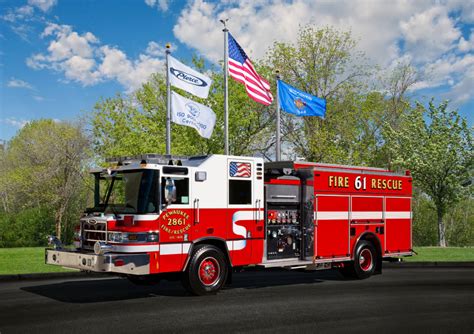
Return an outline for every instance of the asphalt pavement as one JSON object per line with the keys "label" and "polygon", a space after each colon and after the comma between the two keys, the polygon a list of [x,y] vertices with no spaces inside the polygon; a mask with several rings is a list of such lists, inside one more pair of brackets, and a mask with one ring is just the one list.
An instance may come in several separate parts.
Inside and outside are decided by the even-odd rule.
{"label": "asphalt pavement", "polygon": [[232,284],[214,296],[196,297],[188,295],[178,282],[163,281],[158,286],[138,287],[121,278],[110,277],[100,278],[76,278],[30,281],[0,282],[0,333],[119,333],[198,332],[215,333],[238,332],[293,333],[431,333],[474,333],[474,268],[404,268],[400,269],[384,269],[384,273],[362,281],[343,279],[337,271],[300,272],[281,270],[241,272],[234,275]]}

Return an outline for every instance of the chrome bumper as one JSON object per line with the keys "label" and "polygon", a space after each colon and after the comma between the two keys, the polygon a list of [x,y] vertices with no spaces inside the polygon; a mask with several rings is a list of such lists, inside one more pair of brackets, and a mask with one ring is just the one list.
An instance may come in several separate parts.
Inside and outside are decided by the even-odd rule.
{"label": "chrome bumper", "polygon": [[137,275],[145,275],[150,273],[149,266],[149,254],[128,254],[108,253],[100,255],[62,250],[46,249],[45,258],[45,263],[48,264],[83,270],[88,271],[118,273]]}

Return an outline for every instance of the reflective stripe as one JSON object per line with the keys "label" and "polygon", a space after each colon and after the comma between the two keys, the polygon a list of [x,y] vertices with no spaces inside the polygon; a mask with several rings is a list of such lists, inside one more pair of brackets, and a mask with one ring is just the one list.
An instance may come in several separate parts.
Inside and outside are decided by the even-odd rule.
{"label": "reflective stripe", "polygon": [[140,214],[136,215],[120,215],[117,217],[119,221],[124,219],[124,216],[133,216],[133,219],[136,221],[153,221],[158,219],[160,215],[156,214]]}
{"label": "reflective stripe", "polygon": [[160,245],[112,245],[112,251],[119,252],[155,252],[160,251]]}
{"label": "reflective stripe", "polygon": [[182,253],[184,254],[188,254],[189,252],[189,251],[191,244],[189,243],[183,243]]}
{"label": "reflective stripe", "polygon": [[238,251],[244,249],[246,246],[246,240],[236,240],[232,241],[226,241],[227,246],[229,251]]}
{"label": "reflective stripe", "polygon": [[410,219],[411,217],[411,212],[409,211],[394,211],[390,212],[386,212],[385,215],[386,219]]}
{"label": "reflective stripe", "polygon": [[[314,213],[317,220],[344,220],[349,219],[349,212],[333,211],[319,211]],[[383,211],[351,211],[351,219],[356,220],[363,220],[378,219],[383,220]],[[411,211],[388,211],[384,213],[386,219],[411,219]]]}
{"label": "reflective stripe", "polygon": [[349,214],[348,212],[334,211],[319,211],[317,212],[316,213],[316,219],[321,220],[344,220],[342,219],[348,220],[349,218]]}
{"label": "reflective stripe", "polygon": [[161,244],[160,250],[160,254],[163,255],[167,255],[182,254],[182,248],[183,248],[181,243],[176,243],[178,244]]}
{"label": "reflective stripe", "polygon": [[190,249],[191,245],[190,243],[174,243],[172,244],[161,244],[160,247],[160,254],[163,255],[171,255],[184,254],[188,254]]}

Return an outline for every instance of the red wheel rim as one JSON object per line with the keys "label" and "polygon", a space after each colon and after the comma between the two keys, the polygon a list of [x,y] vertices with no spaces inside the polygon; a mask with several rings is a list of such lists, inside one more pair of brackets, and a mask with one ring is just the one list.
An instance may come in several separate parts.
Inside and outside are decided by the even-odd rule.
{"label": "red wheel rim", "polygon": [[218,262],[215,258],[211,257],[206,257],[208,258],[203,259],[200,264],[199,267],[199,278],[202,283],[207,286],[210,286],[216,283],[219,277],[220,273],[220,267]]}
{"label": "red wheel rim", "polygon": [[372,268],[373,264],[373,260],[372,253],[366,248],[362,250],[359,256],[359,262],[360,266],[363,271],[370,271]]}

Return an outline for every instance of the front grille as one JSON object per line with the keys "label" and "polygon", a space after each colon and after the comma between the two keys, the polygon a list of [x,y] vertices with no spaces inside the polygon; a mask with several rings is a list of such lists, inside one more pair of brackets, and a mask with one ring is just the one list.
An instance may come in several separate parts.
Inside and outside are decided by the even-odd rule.
{"label": "front grille", "polygon": [[93,249],[96,241],[107,241],[107,224],[106,220],[99,219],[95,217],[91,218],[86,218],[81,220],[82,242],[82,248],[87,249]]}

